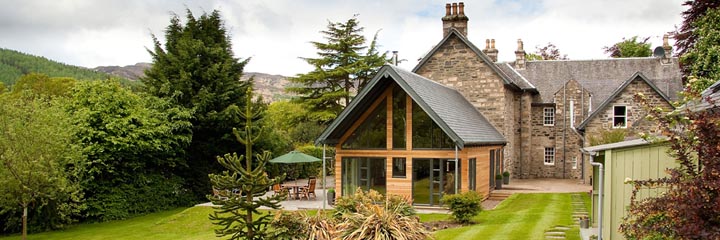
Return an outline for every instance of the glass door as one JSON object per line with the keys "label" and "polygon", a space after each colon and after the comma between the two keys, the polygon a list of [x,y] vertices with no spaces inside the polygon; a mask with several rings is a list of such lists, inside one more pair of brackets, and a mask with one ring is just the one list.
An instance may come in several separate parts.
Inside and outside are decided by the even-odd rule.
{"label": "glass door", "polygon": [[[413,203],[420,205],[440,205],[440,200],[444,194],[455,194],[455,182],[460,180],[455,173],[456,167],[454,159],[413,159]],[[460,186],[458,181],[458,183],[458,189]]]}

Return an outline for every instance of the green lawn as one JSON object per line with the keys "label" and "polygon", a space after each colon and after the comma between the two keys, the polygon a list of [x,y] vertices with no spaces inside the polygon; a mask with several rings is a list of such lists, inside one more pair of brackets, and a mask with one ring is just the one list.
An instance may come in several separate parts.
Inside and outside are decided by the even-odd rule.
{"label": "green lawn", "polygon": [[[570,194],[515,194],[502,203],[493,210],[484,211],[475,218],[476,225],[439,231],[435,235],[437,239],[544,239],[544,231],[558,225],[572,226],[572,211]],[[213,239],[215,235],[212,230],[214,227],[206,217],[212,212],[212,207],[193,207],[161,212],[125,220],[91,224],[80,224],[61,231],[49,232],[29,235],[29,239],[55,239],[59,240],[70,239],[82,240],[87,239],[148,239],[156,240],[173,239]],[[449,215],[443,214],[420,214],[421,221],[449,220]],[[568,231],[568,239],[579,239],[579,229],[575,227]],[[3,240],[20,239],[19,235],[18,236],[0,237]]]}
{"label": "green lawn", "polygon": [[[484,211],[474,219],[475,225],[438,231],[435,235],[438,240],[447,239],[545,239],[544,232],[555,226],[569,226],[573,225],[571,199],[570,194],[514,194],[499,205],[494,210]],[[431,221],[448,219],[447,215],[441,214],[426,214],[421,216],[421,221]],[[579,230],[576,226],[567,232],[567,239],[579,239]]]}

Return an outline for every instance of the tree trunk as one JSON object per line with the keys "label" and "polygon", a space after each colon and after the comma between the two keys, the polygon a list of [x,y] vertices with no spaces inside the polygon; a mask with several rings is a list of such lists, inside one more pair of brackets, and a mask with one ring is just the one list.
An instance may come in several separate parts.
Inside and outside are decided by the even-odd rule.
{"label": "tree trunk", "polygon": [[22,240],[26,240],[27,236],[27,206],[24,206],[23,208],[22,225]]}

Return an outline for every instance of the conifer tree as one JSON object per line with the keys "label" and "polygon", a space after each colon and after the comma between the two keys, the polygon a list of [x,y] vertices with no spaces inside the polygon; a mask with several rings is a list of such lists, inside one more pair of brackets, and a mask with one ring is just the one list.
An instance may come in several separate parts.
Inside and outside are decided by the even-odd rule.
{"label": "conifer tree", "polygon": [[380,54],[377,49],[377,32],[370,45],[366,46],[366,40],[362,33],[364,28],[360,27],[356,15],[345,22],[329,22],[326,30],[320,31],[328,42],[310,42],[318,50],[316,58],[301,58],[314,67],[312,71],[299,75],[289,80],[299,86],[287,88],[289,92],[298,93],[301,97],[297,101],[303,103],[310,111],[310,119],[321,123],[333,120],[350,101],[352,91],[359,91],[373,76],[377,70],[388,61],[387,52]]}
{"label": "conifer tree", "polygon": [[[246,96],[246,103],[245,112],[241,114],[245,121],[245,125],[242,132],[233,127],[233,133],[238,141],[245,146],[245,155],[237,155],[237,153],[227,154],[217,157],[217,161],[228,170],[220,174],[208,174],[214,189],[218,191],[218,195],[209,195],[208,198],[216,205],[220,205],[209,218],[215,224],[224,227],[215,231],[218,236],[226,236],[230,235],[230,239],[267,239],[266,227],[273,217],[270,213],[261,214],[258,209],[264,206],[273,209],[280,209],[279,202],[285,199],[284,195],[263,196],[271,186],[282,182],[284,175],[271,179],[266,175],[265,166],[270,159],[270,152],[265,151],[261,154],[255,154],[255,164],[253,164],[253,154],[252,145],[260,138],[262,129],[253,126],[252,120],[260,117],[261,112],[253,108],[251,99],[252,93],[249,87]],[[258,215],[258,219],[253,219],[253,215]],[[253,196],[261,196],[256,198]]]}
{"label": "conifer tree", "polygon": [[201,200],[210,189],[207,174],[221,171],[222,167],[213,160],[215,156],[230,152],[237,152],[243,148],[235,142],[231,128],[242,123],[236,112],[244,106],[244,94],[250,83],[240,81],[244,67],[249,59],[240,60],[234,57],[229,36],[220,15],[217,10],[197,18],[187,9],[185,24],[182,24],[180,18],[176,15],[171,18],[170,24],[165,31],[166,42],[162,45],[154,35],[154,50],[148,50],[153,59],[153,66],[146,71],[146,77],[142,79],[149,93],[159,97],[168,99],[177,104],[194,112],[192,121],[193,129],[192,141],[188,149],[188,168],[180,172],[197,198]]}

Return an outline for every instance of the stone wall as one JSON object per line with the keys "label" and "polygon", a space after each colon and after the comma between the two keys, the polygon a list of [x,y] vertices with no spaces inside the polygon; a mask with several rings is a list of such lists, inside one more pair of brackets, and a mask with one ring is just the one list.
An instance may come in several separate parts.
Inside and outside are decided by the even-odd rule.
{"label": "stone wall", "polygon": [[[492,125],[505,136],[508,142],[504,152],[504,160],[508,166],[516,166],[511,161],[517,160],[517,137],[513,135],[519,127],[515,117],[519,115],[519,98],[515,97],[511,90],[506,88],[501,77],[493,71],[489,64],[485,62],[467,45],[455,35],[451,35],[433,55],[426,56],[427,60],[416,72],[418,74],[452,88],[456,89],[487,118]],[[513,168],[505,168],[511,170]]]}
{"label": "stone wall", "polygon": [[[585,127],[585,134],[586,138],[600,135],[603,130],[613,130],[613,106],[618,105],[623,105],[627,107],[627,120],[626,139],[638,138],[638,134],[644,132],[658,134],[657,124],[645,119],[647,113],[639,103],[634,100],[635,93],[642,93],[648,98],[648,102],[653,106],[658,106],[668,110],[673,107],[668,103],[644,81],[638,77],[635,79],[606,106],[602,109],[597,109],[600,111]],[[584,146],[590,146],[589,140]]]}

